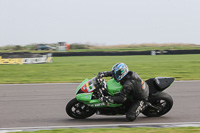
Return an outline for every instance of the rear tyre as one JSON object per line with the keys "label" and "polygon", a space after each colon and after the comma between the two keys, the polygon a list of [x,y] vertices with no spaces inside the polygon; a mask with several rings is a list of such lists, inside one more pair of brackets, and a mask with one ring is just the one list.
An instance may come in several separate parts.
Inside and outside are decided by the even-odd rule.
{"label": "rear tyre", "polygon": [[159,92],[159,93],[153,96],[151,96],[149,97],[149,101],[152,105],[156,107],[158,109],[152,108],[154,107],[147,106],[145,110],[141,113],[144,115],[148,117],[159,117],[169,112],[171,109],[173,105],[173,101],[172,97],[168,94],[164,92]]}
{"label": "rear tyre", "polygon": [[96,111],[92,108],[80,102],[75,98],[73,99],[69,102],[68,103],[66,106],[66,113],[71,117],[77,119],[84,119],[93,115]]}

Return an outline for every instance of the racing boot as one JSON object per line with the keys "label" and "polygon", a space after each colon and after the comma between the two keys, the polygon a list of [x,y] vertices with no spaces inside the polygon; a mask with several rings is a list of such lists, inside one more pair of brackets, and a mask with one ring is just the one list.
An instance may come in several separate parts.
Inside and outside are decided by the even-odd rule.
{"label": "racing boot", "polygon": [[136,113],[132,112],[127,112],[126,115],[126,119],[129,121],[134,121],[136,118]]}
{"label": "racing boot", "polygon": [[144,109],[145,105],[144,107],[144,103],[145,102],[141,101],[137,100],[139,101],[134,101],[131,105],[126,114],[126,119],[129,121],[134,121],[137,117]]}

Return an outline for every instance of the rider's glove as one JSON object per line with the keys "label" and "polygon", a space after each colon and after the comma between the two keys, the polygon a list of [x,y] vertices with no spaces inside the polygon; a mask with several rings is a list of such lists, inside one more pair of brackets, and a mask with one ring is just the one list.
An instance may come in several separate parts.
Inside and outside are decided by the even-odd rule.
{"label": "rider's glove", "polygon": [[99,100],[100,102],[104,102],[109,103],[107,102],[114,103],[113,98],[112,100],[111,96],[103,96],[105,97],[100,97]]}
{"label": "rider's glove", "polygon": [[104,73],[103,72],[99,72],[97,76],[98,78],[102,78],[104,75]]}

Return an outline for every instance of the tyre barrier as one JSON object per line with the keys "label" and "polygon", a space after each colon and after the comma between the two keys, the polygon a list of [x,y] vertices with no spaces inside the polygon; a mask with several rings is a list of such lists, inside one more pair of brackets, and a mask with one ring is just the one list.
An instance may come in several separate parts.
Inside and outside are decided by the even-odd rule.
{"label": "tyre barrier", "polygon": [[42,53],[38,54],[34,53],[22,52],[18,52],[14,53],[0,53],[0,64],[35,64],[48,63],[52,63],[52,54],[50,53]]}
{"label": "tyre barrier", "polygon": [[151,51],[126,51],[124,52],[67,52],[57,53],[53,53],[53,57],[64,56],[116,56],[123,55],[121,56],[126,55],[150,55],[151,53]]}
{"label": "tyre barrier", "polygon": [[59,52],[53,53],[53,57],[66,56],[117,56],[134,55],[164,55],[181,54],[200,54],[200,50],[156,50],[152,51],[131,51],[115,52],[105,52],[101,51],[97,52]]}
{"label": "tyre barrier", "polygon": [[171,54],[169,55],[176,54],[200,54],[200,50],[167,50],[167,53],[165,54]]}

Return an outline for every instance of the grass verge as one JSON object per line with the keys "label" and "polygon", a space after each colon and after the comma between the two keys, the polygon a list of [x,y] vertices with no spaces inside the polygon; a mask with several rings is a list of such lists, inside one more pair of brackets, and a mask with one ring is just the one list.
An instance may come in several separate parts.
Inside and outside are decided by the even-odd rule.
{"label": "grass verge", "polygon": [[189,133],[187,132],[194,133],[199,133],[200,131],[200,127],[184,127],[180,128],[110,128],[112,129],[108,128],[92,129],[59,129],[49,130],[45,130],[29,132],[15,132],[18,133],[78,133],[76,132],[81,133],[125,133],[123,132],[130,133],[159,133],[163,132],[164,133]]}
{"label": "grass verge", "polygon": [[0,65],[0,84],[23,83],[53,83],[80,82],[86,78],[92,78],[96,74],[101,71],[110,71],[112,67],[115,63],[122,62],[126,63],[130,70],[137,72],[141,77],[141,78],[146,79],[159,76],[166,77],[173,77],[177,80],[200,80],[200,54],[194,55],[166,55],[152,56],[148,55],[138,56],[89,56],[57,57],[53,57],[53,63],[47,64],[35,64],[13,65]]}

